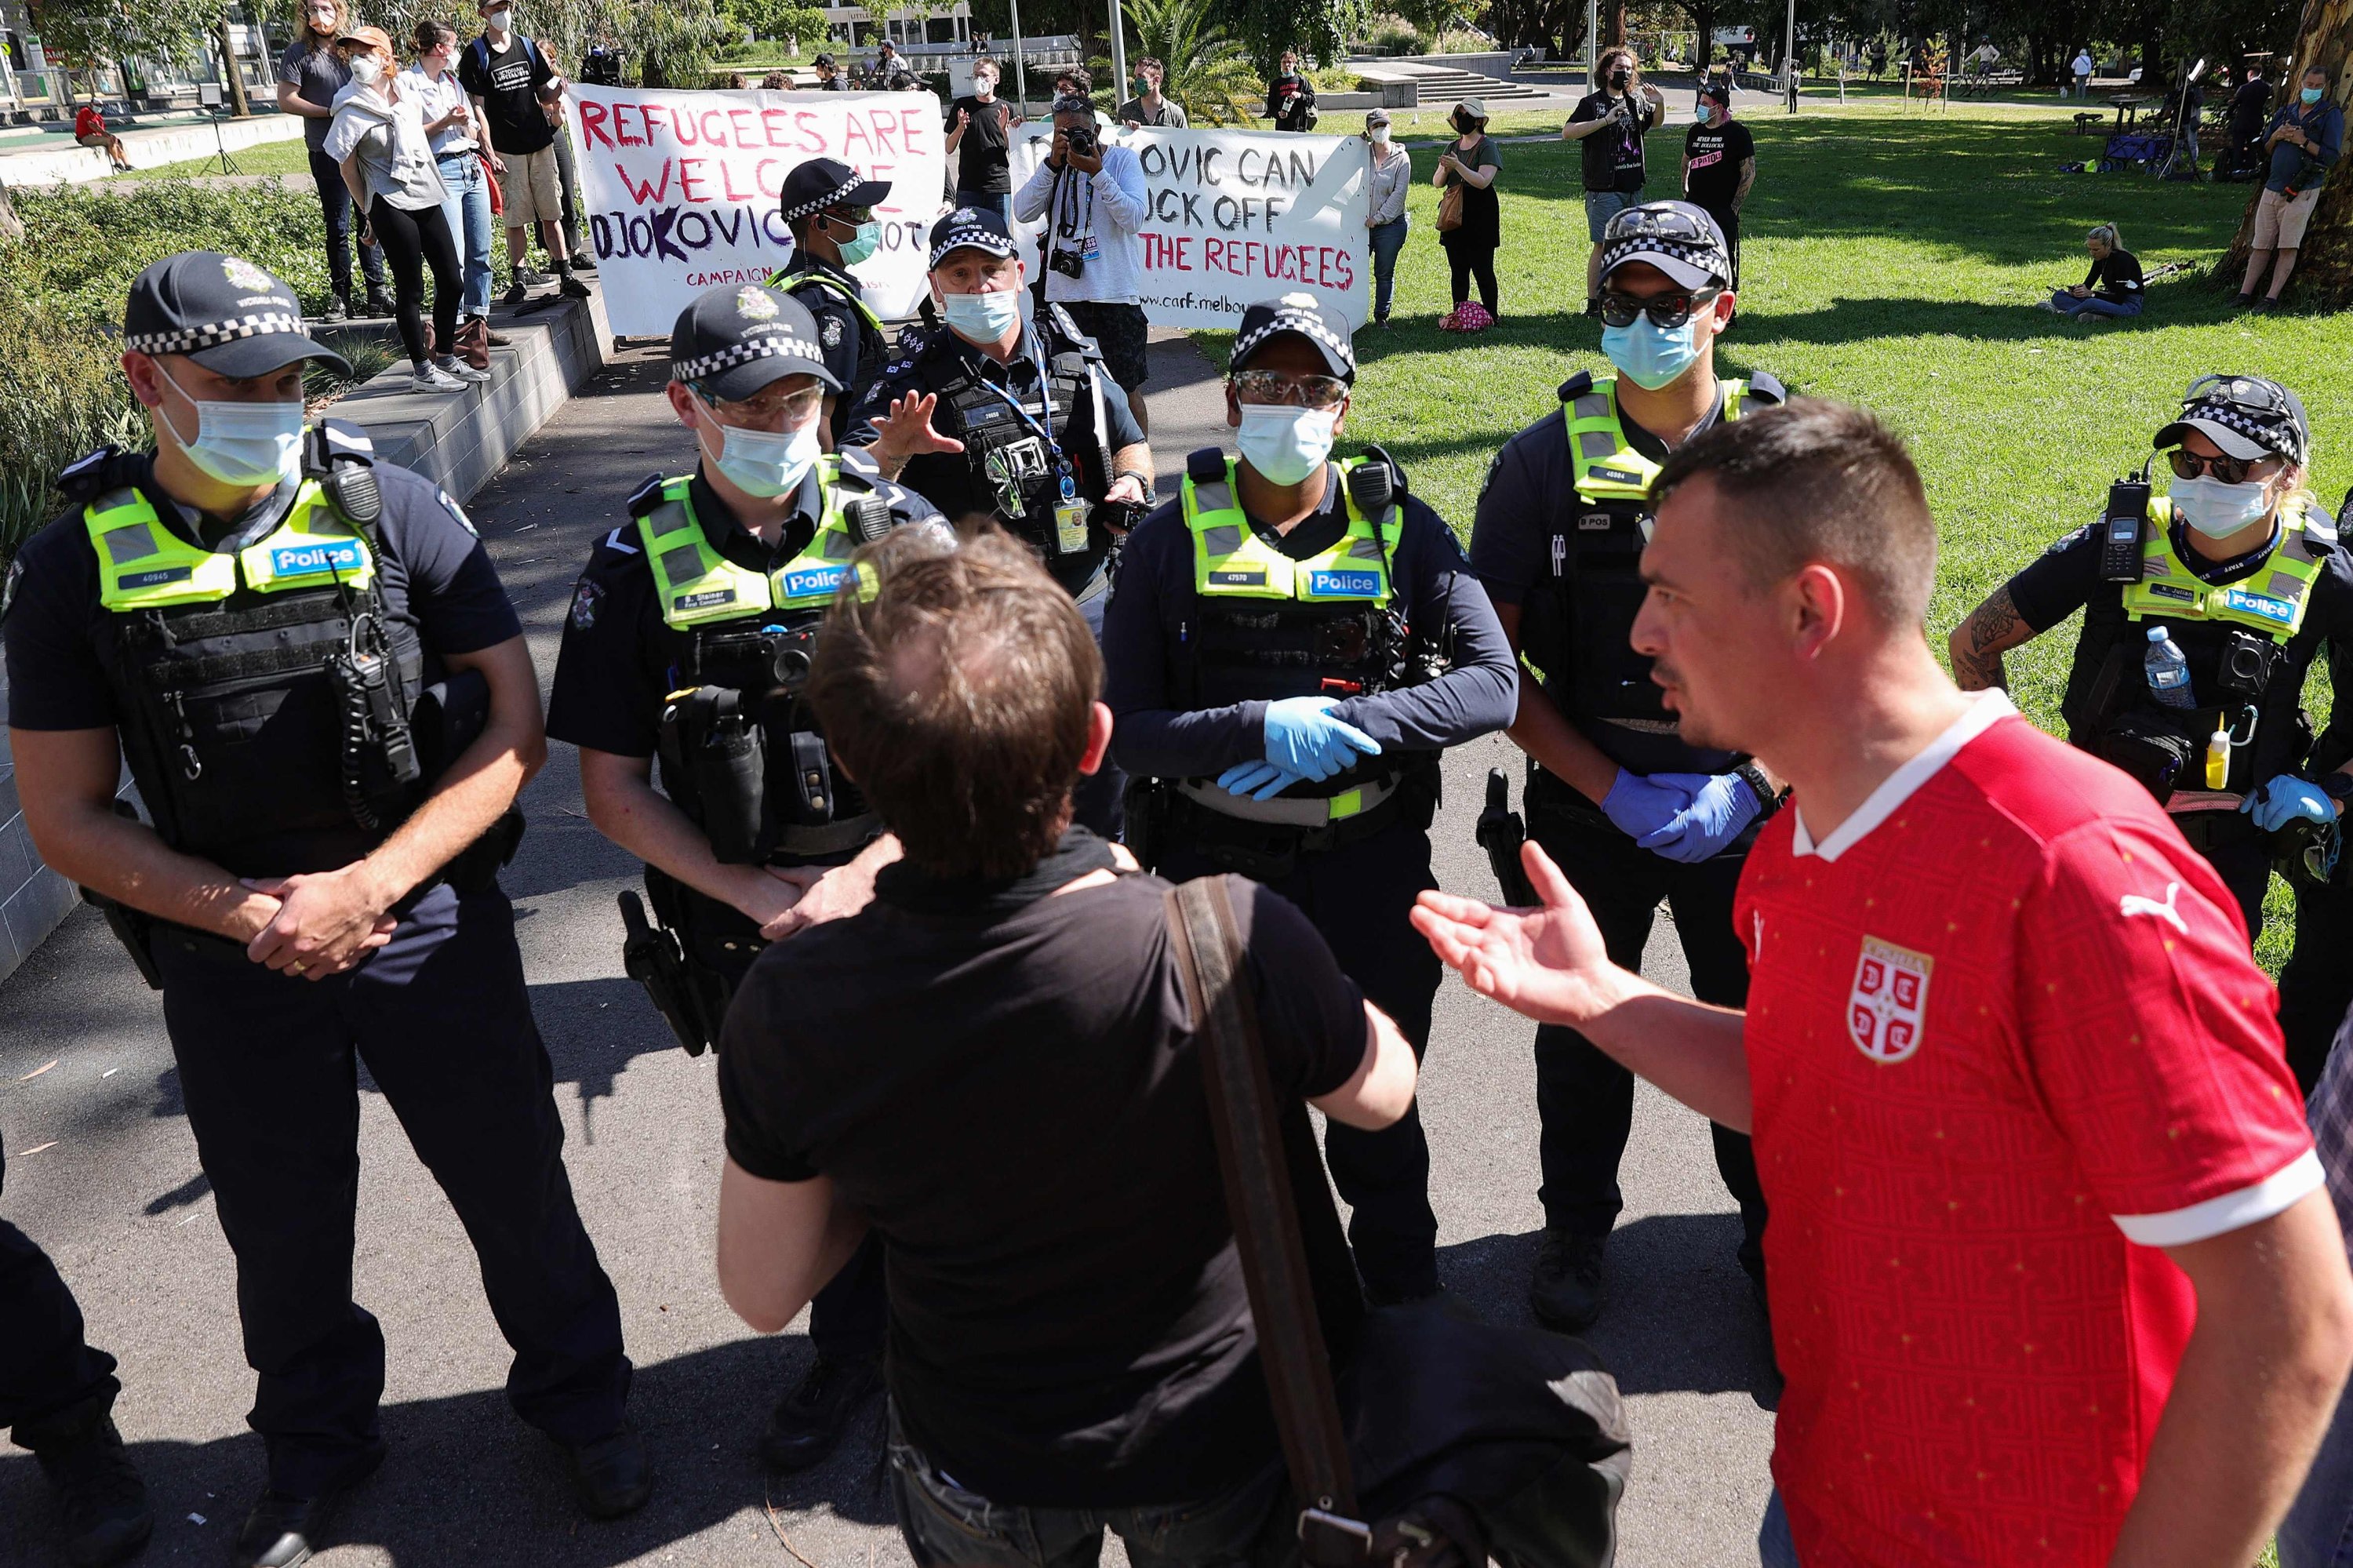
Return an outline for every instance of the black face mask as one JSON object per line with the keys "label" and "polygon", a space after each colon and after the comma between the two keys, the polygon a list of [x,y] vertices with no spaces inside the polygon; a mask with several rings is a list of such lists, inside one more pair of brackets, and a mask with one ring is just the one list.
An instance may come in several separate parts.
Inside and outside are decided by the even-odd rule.
{"label": "black face mask", "polygon": [[1473,131],[1477,122],[1467,115],[1458,114],[1451,118],[1451,123],[1458,132],[1467,134]]}
{"label": "black face mask", "polygon": [[1630,72],[1621,69],[1613,72],[1609,79],[1612,88],[1623,91],[1630,84]]}

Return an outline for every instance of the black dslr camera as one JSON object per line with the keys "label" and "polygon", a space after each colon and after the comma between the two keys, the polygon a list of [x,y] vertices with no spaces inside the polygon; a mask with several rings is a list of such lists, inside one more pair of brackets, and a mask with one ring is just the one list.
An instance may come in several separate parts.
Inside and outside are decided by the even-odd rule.
{"label": "black dslr camera", "polygon": [[1050,253],[1048,264],[1051,270],[1074,280],[1080,279],[1083,273],[1084,257],[1078,249],[1057,246]]}
{"label": "black dslr camera", "polygon": [[1067,151],[1081,156],[1092,157],[1098,154],[1099,143],[1096,132],[1092,127],[1080,126],[1071,128],[1065,132]]}

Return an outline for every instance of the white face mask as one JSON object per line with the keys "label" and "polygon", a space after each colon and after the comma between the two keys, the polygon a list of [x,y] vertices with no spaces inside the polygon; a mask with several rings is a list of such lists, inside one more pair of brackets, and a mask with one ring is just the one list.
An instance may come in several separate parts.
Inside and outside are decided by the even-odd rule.
{"label": "white face mask", "polygon": [[159,424],[201,471],[225,484],[246,486],[281,483],[292,478],[299,468],[305,409],[301,399],[260,402],[196,400],[183,388],[158,362],[157,375],[197,410],[198,430],[195,440],[184,439],[169,417],[159,407]]}
{"label": "white face mask", "polygon": [[1285,486],[1300,483],[1329,459],[1340,409],[1311,409],[1292,405],[1242,404],[1237,443],[1242,457],[1267,481]]}
{"label": "white face mask", "polygon": [[976,97],[984,101],[989,100],[993,95],[997,82],[994,77],[983,74],[975,78],[975,92]]}
{"label": "white face mask", "polygon": [[489,26],[497,31],[505,32],[511,29],[512,18],[512,9],[501,8],[489,13],[486,19]]}
{"label": "white face mask", "polygon": [[2252,480],[2232,485],[2205,473],[2189,479],[2175,479],[2168,493],[2175,508],[2189,529],[2209,538],[2224,538],[2249,527],[2264,517],[2272,510],[2266,480]]}
{"label": "white face mask", "polygon": [[350,63],[351,78],[362,86],[373,86],[382,79],[384,69],[381,58],[372,53],[354,57]]}
{"label": "white face mask", "polygon": [[[799,429],[784,433],[759,431],[719,424],[722,434],[721,450],[714,455],[698,430],[698,443],[721,473],[749,495],[766,499],[785,494],[798,487],[820,454],[818,429],[820,420],[813,418]],[[704,405],[714,424],[718,424],[716,412]]]}
{"label": "white face mask", "polygon": [[942,313],[948,325],[962,337],[976,344],[997,344],[1020,322],[1020,289],[985,292],[944,294],[942,298]]}

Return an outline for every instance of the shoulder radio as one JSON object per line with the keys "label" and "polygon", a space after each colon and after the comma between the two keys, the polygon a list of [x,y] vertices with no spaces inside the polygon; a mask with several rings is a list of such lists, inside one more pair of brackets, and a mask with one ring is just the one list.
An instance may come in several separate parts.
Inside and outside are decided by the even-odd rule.
{"label": "shoulder radio", "polygon": [[2147,523],[2151,493],[2147,461],[2137,477],[2120,479],[2112,484],[2106,507],[2099,524],[2098,575],[2103,582],[2126,585],[2137,584],[2144,576],[2145,559],[2142,548],[2142,531]]}

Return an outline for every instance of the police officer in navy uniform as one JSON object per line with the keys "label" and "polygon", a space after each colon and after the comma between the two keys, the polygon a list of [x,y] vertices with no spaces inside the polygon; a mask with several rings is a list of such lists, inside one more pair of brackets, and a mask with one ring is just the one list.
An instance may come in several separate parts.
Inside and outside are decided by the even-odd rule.
{"label": "police officer in navy uniform", "polygon": [[869,179],[845,163],[818,157],[796,165],[784,180],[779,206],[795,240],[795,251],[785,268],[767,281],[799,300],[814,316],[828,370],[835,385],[825,396],[824,445],[834,450],[848,428],[851,407],[861,391],[874,384],[889,356],[889,338],[881,319],[863,300],[860,284],[849,270],[871,258],[880,246],[881,225],[871,209],[890,194],[891,182]]}
{"label": "police officer in navy uniform", "polygon": [[[110,1413],[121,1387],[113,1357],[86,1343],[80,1308],[44,1252],[15,1226],[0,1221],[0,1423],[17,1445],[34,1452],[52,1490],[69,1562],[80,1568],[121,1563],[137,1554],[153,1532],[153,1513],[142,1478],[126,1454]],[[0,1151],[0,1186],[5,1186],[5,1151]]]}
{"label": "police officer in navy uniform", "polygon": [[[1731,926],[1732,899],[1758,821],[1776,808],[1779,787],[1747,758],[1685,744],[1630,634],[1645,595],[1638,564],[1651,524],[1649,485],[1671,450],[1718,422],[1783,399],[1780,383],[1760,372],[1739,380],[1717,376],[1713,348],[1736,311],[1730,256],[1713,217],[1689,203],[1664,200],[1623,210],[1606,226],[1601,260],[1603,344],[1613,372],[1574,376],[1558,389],[1561,407],[1514,438],[1493,461],[1478,505],[1470,556],[1515,648],[1543,677],[1523,682],[1512,737],[1528,755],[1526,826],[1592,907],[1614,963],[1638,969],[1659,903],[1668,902],[1699,1000],[1741,1007],[1748,987],[1745,950]],[[1616,1174],[1631,1127],[1633,1078],[1572,1030],[1543,1025],[1535,1040],[1545,1227],[1530,1290],[1538,1319],[1562,1331],[1579,1332],[1602,1310],[1605,1244],[1622,1205]],[[1764,1202],[1747,1137],[1713,1126],[1716,1166],[1743,1213],[1742,1261],[1762,1305]]]}
{"label": "police officer in navy uniform", "polygon": [[[854,885],[857,904],[897,848],[856,789],[834,767],[802,694],[819,626],[856,546],[913,523],[953,537],[924,499],[878,475],[862,451],[820,452],[821,398],[838,389],[809,310],[776,287],[725,285],[702,293],[679,317],[671,339],[670,407],[693,434],[699,460],[691,474],[649,480],[628,503],[628,520],[598,541],[575,588],[554,680],[549,733],[579,747],[584,801],[599,831],[647,862],[646,884],[661,927],[632,931],[630,965],[694,1054],[713,1042],[737,983],[764,946],[819,917]],[[861,1401],[879,1390],[884,1317],[880,1239],[871,1237],[813,1305],[813,1367],[774,1412],[762,1447],[774,1468],[797,1471],[824,1459]]]}
{"label": "police officer in navy uniform", "polygon": [[[650,1494],[652,1472],[623,1408],[630,1380],[616,1297],[579,1218],[563,1164],[550,1064],[530,1011],[510,906],[494,876],[521,828],[513,798],[544,757],[535,679],[515,613],[463,512],[427,481],[375,459],[354,428],[304,426],[303,365],[343,361],[305,334],[293,290],[247,260],[200,251],[158,261],[133,282],[123,325],[123,371],[155,429],[155,456],[100,451],[62,478],[73,509],[26,543],[11,571],[5,618],[16,785],[43,859],[111,904],[110,919],[160,990],[190,1123],[237,1265],[245,1349],[260,1379],[250,1421],[265,1439],[268,1486],[237,1535],[234,1562],[274,1567],[308,1558],[339,1495],[378,1465],[385,1349],[375,1319],[352,1300],[359,1105],[354,1075],[363,1062],[467,1227],[494,1314],[516,1352],[508,1390],[518,1413],[563,1446],[581,1502],[595,1516],[628,1513]],[[153,828],[116,809],[118,771],[125,756]]]}
{"label": "police officer in navy uniform", "polygon": [[[952,519],[990,516],[1036,549],[1050,572],[1070,591],[1100,641],[1115,543],[1151,496],[1151,453],[1126,397],[1095,348],[1058,305],[1025,321],[1026,268],[1003,217],[987,209],[962,207],[939,218],[930,234],[930,288],[942,329],[902,331],[897,357],[860,398],[844,444],[868,447],[881,471],[917,489]],[[1125,781],[1109,766],[1081,783],[1074,805],[1078,821],[1104,837],[1117,837]]]}
{"label": "police officer in navy uniform", "polygon": [[[2084,610],[2062,705],[2071,742],[2126,769],[2152,791],[2188,842],[2206,856],[2237,899],[2251,938],[2260,934],[2274,865],[2286,870],[2297,907],[2295,952],[2280,977],[2280,1014],[2289,1063],[2307,1094],[2317,1080],[2353,991],[2345,938],[2353,932],[2353,894],[2336,858],[2343,803],[2353,791],[2353,705],[2341,680],[2332,683],[2331,719],[2316,738],[2302,703],[2307,674],[2325,643],[2333,650],[2333,674],[2353,674],[2353,562],[2327,512],[2306,488],[2313,441],[2304,406],[2292,389],[2261,376],[2211,374],[2189,384],[2178,415],[2153,437],[2168,475],[2145,491],[2118,485],[2098,522],[2069,533],[1991,594],[1950,635],[1955,676],[1966,690],[2007,684],[2002,654]],[[2182,657],[2183,704],[2168,706],[2151,687],[2150,636],[2159,630]]]}
{"label": "police officer in navy uniform", "polygon": [[[1180,494],[1145,518],[1129,539],[1104,628],[1107,702],[1114,713],[1113,749],[1127,772],[1152,779],[1131,805],[1130,839],[1141,861],[1172,881],[1236,870],[1279,890],[1313,918],[1344,969],[1420,1053],[1428,1044],[1440,965],[1408,921],[1419,893],[1434,886],[1428,830],[1438,800],[1439,753],[1511,722],[1518,673],[1500,625],[1447,523],[1408,491],[1405,473],[1383,452],[1333,461],[1333,442],[1348,414],[1356,367],[1345,318],[1300,292],[1245,311],[1229,361],[1227,422],[1239,428],[1239,458],[1212,448],[1190,454]],[[1329,1125],[1325,1152],[1339,1194],[1353,1206],[1349,1235],[1367,1295],[1376,1304],[1421,1298],[1438,1290],[1425,1133],[1414,1111],[1377,1134]]]}

